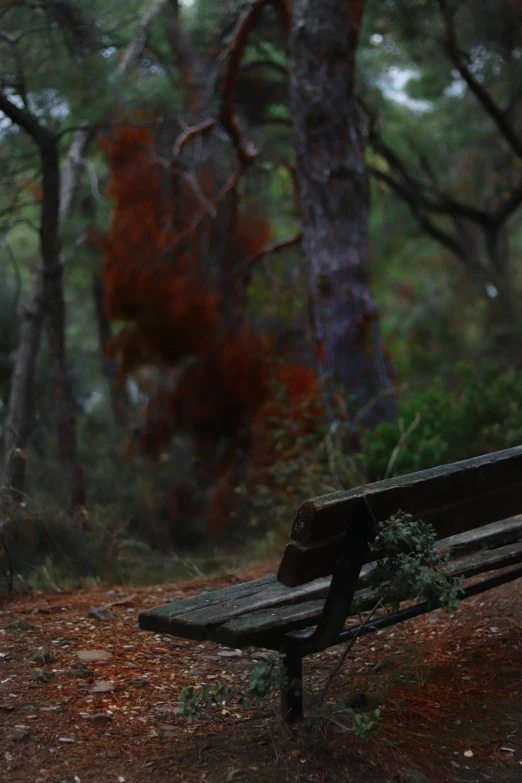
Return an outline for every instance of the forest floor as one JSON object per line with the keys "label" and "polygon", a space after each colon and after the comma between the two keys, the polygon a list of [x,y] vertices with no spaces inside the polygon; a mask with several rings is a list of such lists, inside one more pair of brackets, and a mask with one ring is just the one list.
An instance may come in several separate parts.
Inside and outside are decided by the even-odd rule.
{"label": "forest floor", "polygon": [[[273,572],[277,564],[266,561],[248,572],[217,578],[144,588],[105,588],[34,592],[18,595],[3,604],[0,614],[0,777],[2,783],[145,783],[246,781],[254,783],[304,782],[417,783],[491,781],[495,783],[522,783],[522,579],[466,601],[451,615],[438,611],[359,640],[331,691],[333,701],[360,690],[382,701],[382,723],[379,733],[367,742],[332,724],[312,749],[304,749],[279,719],[275,700],[246,711],[235,707],[214,711],[190,726],[180,714],[176,697],[185,686],[222,680],[241,688],[253,667],[258,650],[228,651],[210,643],[203,644],[138,631],[137,611],[177,598]],[[305,660],[305,689],[317,690],[341,653],[339,647]],[[46,662],[38,661],[40,648],[44,648]]]}

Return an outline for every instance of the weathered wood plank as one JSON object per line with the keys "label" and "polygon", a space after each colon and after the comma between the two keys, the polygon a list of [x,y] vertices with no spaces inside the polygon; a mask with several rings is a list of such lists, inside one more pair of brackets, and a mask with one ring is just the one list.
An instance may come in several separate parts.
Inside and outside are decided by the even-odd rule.
{"label": "weathered wood plank", "polygon": [[[242,614],[258,610],[296,604],[325,598],[331,581],[328,577],[290,588],[279,583],[274,575],[225,588],[216,589],[187,599],[177,600],[163,606],[144,611],[140,615],[140,628],[159,632],[158,622],[166,628],[175,621],[175,627],[187,629],[182,635],[199,640],[205,638],[205,627],[214,627]],[[522,538],[522,515],[485,526],[476,530],[439,541],[437,547],[461,554],[476,551],[486,546],[490,548],[514,542]],[[365,584],[365,576],[369,571],[371,566],[367,565],[361,572],[360,585]]]}
{"label": "weathered wood plank", "polygon": [[[489,479],[481,484],[482,489],[477,489],[475,494],[437,508],[422,507],[411,500],[405,500],[407,493],[405,487],[401,487],[401,502],[398,495],[385,494],[380,496],[369,491],[367,495],[373,512],[377,519],[385,519],[400,509],[411,513],[434,526],[439,538],[445,537],[464,532],[520,512],[522,505],[522,482],[486,492],[490,487]],[[287,546],[278,572],[278,580],[288,586],[294,586],[332,573],[337,547],[336,538],[323,536],[323,541],[312,542],[308,544],[292,543]],[[338,505],[336,514],[349,520],[351,516]],[[392,509],[391,502],[400,504]],[[351,523],[356,525],[356,520],[352,518]],[[333,516],[329,520],[333,525]],[[381,499],[374,503],[376,497]],[[388,509],[384,511],[386,504]]]}
{"label": "weathered wood plank", "polygon": [[390,479],[343,492],[334,493],[306,501],[298,510],[292,529],[292,538],[301,543],[310,543],[340,534],[352,523],[357,523],[353,513],[358,498],[365,494],[376,519],[385,519],[400,509],[430,521],[441,537],[464,531],[479,524],[485,524],[522,511],[522,446],[476,458],[443,466],[394,479]]}
{"label": "weathered wood plank", "polygon": [[[303,630],[317,624],[320,618],[324,601],[320,600],[313,600],[294,606],[286,606],[278,608],[261,610],[236,617],[210,631],[208,638],[221,644],[235,648],[251,646],[265,647],[269,649],[278,649],[283,635],[292,630]],[[522,562],[522,543],[519,542],[490,551],[485,551],[451,563],[448,569],[448,574],[454,576],[462,575],[469,577],[517,564]],[[367,588],[356,592],[354,598],[359,612],[369,609],[376,603],[376,592]]]}
{"label": "weathered wood plank", "polygon": [[[212,640],[230,647],[242,647],[254,645],[277,649],[281,635],[292,630],[300,630],[316,624],[320,618],[330,579],[317,583],[304,592],[279,588],[280,603],[251,609],[257,605],[245,603],[235,612],[225,600],[222,608],[215,604],[216,614],[205,623],[199,615],[191,620],[189,612],[179,614],[179,604],[189,603],[192,599],[176,602],[141,612],[139,616],[140,629],[163,633],[199,641]],[[522,562],[522,543],[515,543],[452,562],[449,567],[448,574],[470,576]],[[356,592],[355,600],[363,599],[362,610],[376,596],[366,588]],[[369,565],[360,579],[363,586],[366,581],[370,566]],[[292,599],[283,605],[280,600],[285,594]],[[218,594],[230,589],[213,591]],[[301,602],[294,601],[299,595]]]}
{"label": "weathered wood plank", "polygon": [[[278,574],[278,581],[288,587],[295,587],[307,582],[310,578],[316,580],[326,577],[332,573],[339,544],[339,536],[324,541],[305,545],[292,542],[286,547]],[[471,553],[485,547],[491,548],[514,542],[522,538],[522,514],[457,534],[440,540],[435,547],[439,549],[449,549],[452,553],[459,554]]]}

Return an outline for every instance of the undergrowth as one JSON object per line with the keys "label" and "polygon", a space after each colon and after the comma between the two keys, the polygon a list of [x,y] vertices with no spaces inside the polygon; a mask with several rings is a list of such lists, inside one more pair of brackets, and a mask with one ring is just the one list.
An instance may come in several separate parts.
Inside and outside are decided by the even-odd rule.
{"label": "undergrowth", "polygon": [[[320,692],[311,696],[308,716],[298,726],[298,740],[306,746],[312,745],[327,724],[342,722],[342,727],[366,740],[378,730],[381,716],[381,708],[367,709],[368,701],[362,693],[359,699],[345,698],[333,704],[327,701],[328,690],[361,634],[367,632],[369,624],[378,613],[382,616],[398,610],[402,601],[416,599],[426,601],[433,607],[440,607],[450,612],[458,606],[458,587],[464,580],[460,577],[450,577],[445,573],[449,554],[440,555],[434,548],[436,538],[432,525],[413,518],[410,514],[399,512],[386,521],[378,523],[376,535],[369,552],[375,557],[374,566],[365,583],[371,589],[364,601],[353,602],[350,613],[359,616],[360,623],[358,633],[350,640],[326,679]],[[205,684],[198,688],[191,687],[182,691],[179,697],[182,713],[190,723],[215,707],[225,711],[230,704],[245,708],[258,704],[269,695],[279,691],[296,689],[300,684],[285,680],[281,657],[271,653],[266,664],[255,668],[245,690],[236,690],[226,683]]]}

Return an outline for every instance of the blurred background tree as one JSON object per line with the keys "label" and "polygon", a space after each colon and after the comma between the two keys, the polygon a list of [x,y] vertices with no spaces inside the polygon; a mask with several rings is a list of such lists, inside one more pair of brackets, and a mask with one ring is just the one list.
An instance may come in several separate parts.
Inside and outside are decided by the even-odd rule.
{"label": "blurred background tree", "polygon": [[[364,3],[353,78],[346,49],[342,58],[357,101],[337,113],[300,111],[296,75],[303,63],[287,53],[290,8],[281,2],[199,0],[104,4],[72,0],[18,1],[0,10],[0,175],[2,182],[0,201],[0,420],[3,442],[3,485],[38,507],[68,510],[87,504],[82,526],[95,518],[94,507],[113,506],[133,537],[158,550],[242,546],[252,535],[285,535],[296,504],[309,496],[519,443],[522,421],[519,403],[522,167],[520,14],[516,2],[481,2],[470,10],[443,0],[368,0]],[[326,191],[331,219],[323,242],[303,192],[308,153],[299,144],[299,127],[321,128],[322,146],[343,127],[350,115],[370,177],[368,221],[364,189]],[[328,243],[342,258],[365,220],[360,279],[355,276],[337,310],[356,334],[374,334],[356,362],[355,349],[345,342],[342,389],[327,359],[333,328],[318,339],[318,300],[328,302],[329,269],[313,266]],[[54,197],[55,229],[47,216],[42,147],[26,124],[30,117],[58,153],[62,177]],[[362,279],[367,310],[347,303]],[[53,244],[54,260],[44,275],[44,237]],[[377,380],[361,387],[357,361]],[[392,408],[381,405],[393,385]],[[295,2],[294,17],[307,11]],[[294,74],[292,109],[289,70]],[[45,326],[51,340],[39,340]]]}

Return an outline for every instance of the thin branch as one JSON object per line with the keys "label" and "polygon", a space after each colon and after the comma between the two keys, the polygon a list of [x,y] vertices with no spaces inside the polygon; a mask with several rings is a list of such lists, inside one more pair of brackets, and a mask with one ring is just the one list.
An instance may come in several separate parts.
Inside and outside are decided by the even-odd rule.
{"label": "thin branch", "polygon": [[269,68],[274,70],[286,78],[288,78],[288,67],[269,59],[261,59],[259,60],[252,60],[242,65],[240,70],[242,75],[249,72],[251,70],[255,70],[261,68]]}
{"label": "thin branch", "polygon": [[4,94],[0,92],[0,110],[10,119],[12,123],[20,127],[30,135],[40,149],[46,147],[54,138],[53,134],[40,124],[36,117],[27,109],[19,107],[8,99]]}
{"label": "thin branch", "polygon": [[19,263],[15,253],[7,237],[4,237],[4,244],[6,248],[12,265],[14,270],[16,284],[15,293],[12,304],[13,316],[16,316],[22,289],[22,276]]}
{"label": "thin branch", "polygon": [[23,63],[19,48],[17,39],[5,32],[0,32],[0,40],[4,40],[10,45],[13,51],[16,64],[17,80],[16,88],[18,93],[22,100],[25,109],[28,109],[26,82]]}
{"label": "thin branch", "polygon": [[506,221],[519,206],[522,202],[522,182],[520,182],[510,195],[498,209],[497,209],[493,215],[493,222],[496,228],[498,228],[503,225]]}
{"label": "thin branch", "polygon": [[393,467],[402,447],[407,439],[420,423],[421,419],[421,414],[417,412],[413,421],[406,431],[402,430],[400,437],[391,455],[384,475],[384,479],[389,478],[393,469]]}
{"label": "thin branch", "polygon": [[459,50],[452,13],[446,0],[438,0],[440,10],[445,30],[445,47],[447,55],[471,91],[480,103],[486,112],[497,126],[504,138],[518,157],[522,159],[522,143],[521,139],[509,122],[505,113],[496,103],[491,96],[477,80],[462,59]]}
{"label": "thin branch", "polygon": [[135,66],[141,54],[146,41],[149,27],[164,5],[167,0],[156,0],[144,14],[140,21],[138,28],[125,50],[116,70],[116,78],[120,78],[128,74],[131,69]]}
{"label": "thin branch", "polygon": [[241,63],[250,34],[257,25],[264,7],[269,4],[273,5],[279,17],[283,30],[283,34],[286,42],[288,35],[290,22],[288,9],[284,0],[253,0],[241,16],[236,26],[229,49],[228,61],[223,80],[222,100],[219,112],[219,120],[229,135],[238,156],[240,164],[247,166],[257,154],[256,148],[252,145],[244,142],[237,118],[234,113],[234,102],[236,90],[236,85]]}
{"label": "thin branch", "polygon": [[360,623],[357,633],[350,639],[336,664],[327,677],[318,699],[319,702],[323,702],[326,696],[328,690],[333,680],[337,675],[342,667],[349,653],[361,635],[363,629],[371,620],[377,610],[382,607],[388,591],[387,589],[384,596],[379,597],[378,601],[371,610],[365,621]]}
{"label": "thin branch", "polygon": [[217,119],[208,119],[201,122],[196,125],[186,129],[177,139],[173,149],[173,153],[174,159],[179,158],[183,148],[187,143],[200,134],[206,134],[217,125]]}
{"label": "thin branch", "polygon": [[238,268],[234,273],[235,277],[241,277],[254,264],[260,259],[268,256],[274,252],[294,246],[300,243],[302,238],[302,232],[300,231],[283,239],[266,244],[254,253],[242,264]]}
{"label": "thin branch", "polygon": [[428,216],[425,208],[417,192],[411,188],[404,185],[391,176],[377,168],[372,166],[368,166],[368,172],[379,181],[389,186],[408,206],[413,215],[418,221],[420,226],[424,231],[449,249],[459,258],[464,262],[469,263],[469,256],[464,247],[455,236],[447,232],[435,224]]}
{"label": "thin branch", "polygon": [[196,111],[202,108],[204,92],[207,80],[205,67],[194,47],[179,18],[177,0],[168,0],[169,12],[166,25],[166,34],[172,51],[178,63],[182,76],[183,85],[187,92],[189,108]]}

